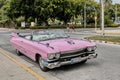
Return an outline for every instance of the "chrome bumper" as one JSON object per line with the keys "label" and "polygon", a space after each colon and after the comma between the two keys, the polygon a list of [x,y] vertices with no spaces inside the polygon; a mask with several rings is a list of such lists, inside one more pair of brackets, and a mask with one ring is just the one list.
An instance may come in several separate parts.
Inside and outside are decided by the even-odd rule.
{"label": "chrome bumper", "polygon": [[78,63],[85,60],[90,59],[96,58],[97,56],[97,54],[90,54],[90,55],[85,57],[81,57],[71,58],[71,60],[62,62],[60,61],[53,62],[51,63],[46,62],[48,61],[43,60],[43,65],[50,69],[51,69],[62,66],[63,65],[71,64]]}

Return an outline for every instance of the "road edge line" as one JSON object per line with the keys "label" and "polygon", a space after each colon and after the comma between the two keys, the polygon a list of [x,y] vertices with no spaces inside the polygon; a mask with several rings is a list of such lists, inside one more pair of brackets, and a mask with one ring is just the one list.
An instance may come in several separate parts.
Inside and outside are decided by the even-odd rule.
{"label": "road edge line", "polygon": [[29,68],[25,65],[19,62],[9,55],[4,51],[5,50],[0,49],[0,53],[7,57],[8,58],[12,61],[14,62],[23,69],[30,73],[32,75],[40,80],[44,80],[46,79],[42,76],[38,74],[31,69]]}

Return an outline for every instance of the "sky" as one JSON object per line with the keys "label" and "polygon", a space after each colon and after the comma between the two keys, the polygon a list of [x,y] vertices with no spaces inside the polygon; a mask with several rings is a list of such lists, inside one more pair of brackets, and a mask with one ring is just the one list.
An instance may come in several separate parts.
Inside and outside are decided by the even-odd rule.
{"label": "sky", "polygon": [[[120,0],[112,0],[113,4],[117,3],[120,4]],[[99,2],[101,0],[94,0]]]}

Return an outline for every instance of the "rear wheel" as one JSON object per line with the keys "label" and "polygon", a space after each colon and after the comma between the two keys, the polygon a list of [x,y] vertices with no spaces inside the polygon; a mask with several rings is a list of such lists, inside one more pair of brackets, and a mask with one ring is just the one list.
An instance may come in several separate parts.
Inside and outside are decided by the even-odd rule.
{"label": "rear wheel", "polygon": [[39,55],[38,62],[41,70],[45,72],[48,71],[48,68],[43,65],[43,61],[41,57]]}
{"label": "rear wheel", "polygon": [[16,48],[16,54],[19,56],[23,54],[18,50]]}

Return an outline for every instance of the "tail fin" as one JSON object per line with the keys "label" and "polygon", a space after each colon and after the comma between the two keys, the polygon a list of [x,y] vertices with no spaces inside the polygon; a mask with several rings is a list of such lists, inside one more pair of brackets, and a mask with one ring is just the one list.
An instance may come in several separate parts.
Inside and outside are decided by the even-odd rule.
{"label": "tail fin", "polygon": [[14,37],[19,37],[19,33],[12,33],[11,36]]}

